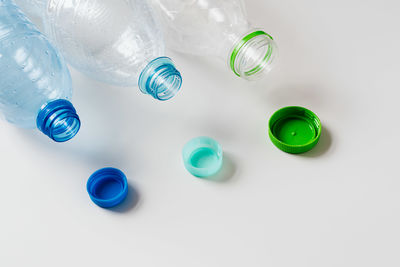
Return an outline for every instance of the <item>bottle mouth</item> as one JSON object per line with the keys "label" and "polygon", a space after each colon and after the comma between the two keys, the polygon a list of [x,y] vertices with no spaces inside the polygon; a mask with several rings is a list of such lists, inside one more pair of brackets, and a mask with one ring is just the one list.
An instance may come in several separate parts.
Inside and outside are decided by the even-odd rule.
{"label": "bottle mouth", "polygon": [[182,78],[180,72],[176,69],[174,64],[170,58],[166,57],[159,57],[150,62],[144,69],[141,73],[139,79],[138,84],[141,91],[146,94],[149,94],[158,100],[164,101],[169,99],[173,97],[177,94],[181,87],[182,83]]}
{"label": "bottle mouth", "polygon": [[68,101],[63,99],[59,99],[50,102],[46,104],[41,108],[37,117],[37,128],[52,139],[57,142],[64,142],[69,140],[73,138],[78,132],[80,128],[80,120],[73,105]]}
{"label": "bottle mouth", "polygon": [[271,36],[262,30],[258,30],[250,33],[243,37],[233,48],[229,60],[229,64],[233,72],[238,76],[248,80],[255,80],[261,77],[270,71],[276,61],[278,53],[277,45]]}

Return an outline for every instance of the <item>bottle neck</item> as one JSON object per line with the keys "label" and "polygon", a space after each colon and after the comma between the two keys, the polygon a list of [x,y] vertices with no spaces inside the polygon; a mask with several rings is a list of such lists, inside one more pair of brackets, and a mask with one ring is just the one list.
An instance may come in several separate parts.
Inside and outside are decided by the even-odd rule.
{"label": "bottle neck", "polygon": [[57,142],[64,142],[69,140],[75,136],[78,132],[80,128],[80,120],[73,105],[68,101],[63,99],[59,99],[49,102],[42,106],[38,114],[36,122],[37,124],[37,128],[52,139]]}
{"label": "bottle neck", "polygon": [[238,39],[237,40],[229,53],[228,59],[228,63],[233,72],[238,76],[247,80],[254,80],[259,78],[267,73],[272,69],[278,54],[278,49],[272,37],[262,30],[253,30]]}
{"label": "bottle neck", "polygon": [[180,73],[175,67],[171,59],[167,57],[160,57],[155,59],[148,63],[141,73],[138,82],[139,88],[144,94],[149,94],[158,100],[164,101],[169,99],[176,95],[180,89],[182,82],[182,78]]}

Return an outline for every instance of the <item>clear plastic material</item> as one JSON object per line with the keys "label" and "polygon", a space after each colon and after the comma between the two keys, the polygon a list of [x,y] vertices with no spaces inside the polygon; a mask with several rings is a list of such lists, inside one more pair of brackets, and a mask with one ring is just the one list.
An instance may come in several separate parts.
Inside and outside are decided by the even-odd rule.
{"label": "clear plastic material", "polygon": [[0,0],[0,109],[6,120],[21,127],[33,128],[39,125],[45,125],[40,130],[54,140],[60,142],[70,140],[79,130],[80,122],[75,110],[69,100],[72,95],[72,88],[70,75],[65,63],[62,58],[45,37],[40,33],[11,0]]}
{"label": "clear plastic material", "polygon": [[270,35],[263,31],[252,27],[247,20],[244,6],[242,0],[149,0],[163,26],[167,44],[171,48],[177,51],[191,54],[217,56],[227,60],[228,64],[234,73],[239,76],[246,79],[251,80],[258,78],[271,70],[277,56],[277,47],[273,39]]}
{"label": "clear plastic material", "polygon": [[46,2],[42,0],[14,0],[15,3],[29,16],[41,17],[42,16],[44,11],[45,11],[45,6]]}
{"label": "clear plastic material", "polygon": [[[130,86],[137,85],[141,73],[149,63],[160,57],[164,57],[164,41],[160,30],[154,19],[147,2],[142,0],[108,0],[18,0],[18,3],[27,8],[27,12],[35,16],[42,16],[45,32],[58,48],[72,66],[97,80],[121,86]],[[167,83],[160,90],[168,90],[165,94],[170,98],[176,94],[181,85],[181,76],[169,58],[166,67],[176,69],[169,73],[171,77],[163,78]],[[147,80],[141,87],[141,91],[160,100],[167,100],[167,97],[159,97],[158,87],[145,86],[152,82]],[[36,6],[34,10],[28,10],[28,6]],[[176,84],[167,82],[171,80],[177,80]],[[46,10],[38,11],[40,7]]]}

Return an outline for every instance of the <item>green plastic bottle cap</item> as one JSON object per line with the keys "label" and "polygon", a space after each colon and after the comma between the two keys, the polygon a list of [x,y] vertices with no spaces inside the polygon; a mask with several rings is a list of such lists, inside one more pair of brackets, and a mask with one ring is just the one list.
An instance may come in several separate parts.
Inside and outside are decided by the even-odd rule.
{"label": "green plastic bottle cap", "polygon": [[217,173],[221,168],[223,160],[223,154],[222,149],[218,142],[211,138],[207,137],[198,137],[193,139],[186,143],[182,151],[183,161],[186,169],[193,175],[197,177],[206,177],[211,176]]}
{"label": "green plastic bottle cap", "polygon": [[268,124],[269,130],[269,136],[273,144],[281,150],[288,153],[297,154],[306,152],[312,149],[319,141],[321,134],[321,123],[318,117],[311,111],[305,108],[296,106],[290,106],[277,110],[271,117]]}

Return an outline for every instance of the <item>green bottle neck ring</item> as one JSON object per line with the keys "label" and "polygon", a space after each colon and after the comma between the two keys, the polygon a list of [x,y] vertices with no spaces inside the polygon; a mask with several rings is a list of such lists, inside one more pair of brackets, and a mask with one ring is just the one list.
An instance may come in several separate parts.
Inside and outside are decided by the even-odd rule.
{"label": "green bottle neck ring", "polygon": [[[230,54],[229,63],[230,67],[235,74],[239,77],[243,77],[244,78],[249,77],[261,71],[268,65],[272,64],[271,60],[273,60],[273,54],[277,52],[277,48],[275,44],[272,36],[265,32],[261,30],[257,30],[250,33],[246,35],[239,41],[236,44],[233,48]],[[260,59],[257,65],[253,67],[249,70],[247,70],[242,73],[238,70],[238,65],[237,61],[240,56],[247,56],[242,54],[248,49],[255,44],[251,43],[256,39],[254,38],[265,38],[265,42],[268,46],[267,50]]]}

